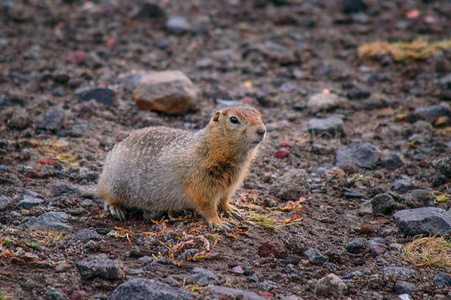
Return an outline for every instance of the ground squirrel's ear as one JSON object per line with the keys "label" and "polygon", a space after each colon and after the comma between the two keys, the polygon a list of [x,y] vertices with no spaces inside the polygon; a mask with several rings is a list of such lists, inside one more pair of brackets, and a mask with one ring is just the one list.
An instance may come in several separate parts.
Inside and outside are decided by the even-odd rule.
{"label": "ground squirrel's ear", "polygon": [[213,118],[214,123],[215,122],[218,122],[220,114],[220,112],[216,112]]}

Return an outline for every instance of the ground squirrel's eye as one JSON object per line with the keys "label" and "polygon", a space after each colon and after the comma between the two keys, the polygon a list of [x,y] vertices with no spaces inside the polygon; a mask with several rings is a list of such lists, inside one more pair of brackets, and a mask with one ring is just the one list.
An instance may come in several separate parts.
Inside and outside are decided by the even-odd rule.
{"label": "ground squirrel's eye", "polygon": [[231,117],[230,118],[230,122],[233,124],[239,124],[239,121],[237,117],[233,116]]}

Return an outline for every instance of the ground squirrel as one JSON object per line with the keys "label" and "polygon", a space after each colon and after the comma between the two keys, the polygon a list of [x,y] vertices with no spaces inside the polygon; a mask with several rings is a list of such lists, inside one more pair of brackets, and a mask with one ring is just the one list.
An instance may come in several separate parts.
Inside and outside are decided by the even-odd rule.
{"label": "ground squirrel", "polygon": [[119,206],[123,204],[151,211],[177,211],[185,209],[195,209],[206,218],[210,227],[230,231],[231,226],[221,220],[218,214],[218,207],[226,214],[242,220],[243,218],[238,210],[228,202],[230,198],[241,184],[260,144],[265,138],[266,128],[261,119],[260,113],[254,108],[240,106],[222,109],[216,112],[205,129],[193,132],[165,127],[151,127],[138,130],[114,147],[108,155],[97,188],[97,193],[105,202],[105,209],[109,210],[113,216],[123,219],[124,215]]}

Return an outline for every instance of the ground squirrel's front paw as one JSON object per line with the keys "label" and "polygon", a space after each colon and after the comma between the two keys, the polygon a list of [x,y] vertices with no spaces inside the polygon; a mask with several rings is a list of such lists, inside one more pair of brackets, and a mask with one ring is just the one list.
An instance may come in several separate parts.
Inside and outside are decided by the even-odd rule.
{"label": "ground squirrel's front paw", "polygon": [[239,209],[233,206],[231,206],[232,209],[224,214],[227,216],[231,216],[236,219],[239,220],[244,220],[244,216],[241,213]]}
{"label": "ground squirrel's front paw", "polygon": [[120,220],[125,220],[125,215],[122,210],[121,210],[119,206],[105,203],[104,207],[105,211],[109,211],[111,215],[119,219]]}
{"label": "ground squirrel's front paw", "polygon": [[221,224],[209,222],[209,226],[212,230],[213,229],[221,231],[228,233],[233,233],[236,231],[236,227],[234,225],[227,223],[219,223]]}

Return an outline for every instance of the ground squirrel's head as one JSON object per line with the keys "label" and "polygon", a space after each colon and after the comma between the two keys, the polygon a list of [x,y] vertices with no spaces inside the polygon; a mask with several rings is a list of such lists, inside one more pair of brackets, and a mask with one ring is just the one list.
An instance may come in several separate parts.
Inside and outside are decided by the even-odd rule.
{"label": "ground squirrel's head", "polygon": [[222,137],[232,144],[246,151],[254,148],[260,144],[265,138],[266,132],[266,128],[263,122],[262,122],[260,113],[255,108],[240,106],[238,107],[225,108],[216,112],[210,122],[209,127],[214,128],[216,132],[220,133]]}

